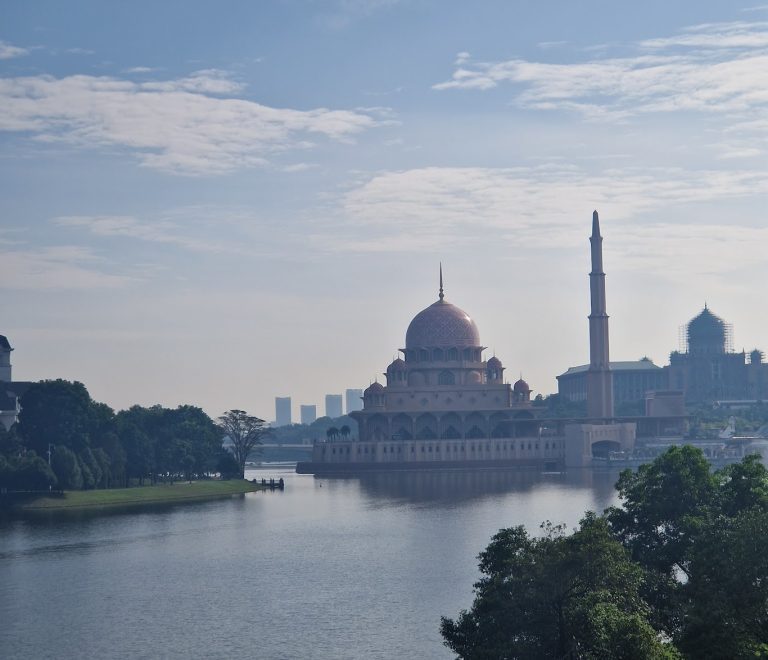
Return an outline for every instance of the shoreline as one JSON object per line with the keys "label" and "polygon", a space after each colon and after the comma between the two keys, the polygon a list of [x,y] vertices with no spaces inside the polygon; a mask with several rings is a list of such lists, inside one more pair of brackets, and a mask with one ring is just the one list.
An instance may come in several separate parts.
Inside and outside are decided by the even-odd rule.
{"label": "shoreline", "polygon": [[180,482],[151,486],[140,486],[129,488],[80,491],[66,491],[61,495],[38,495],[24,498],[23,494],[14,502],[3,508],[13,512],[46,511],[151,505],[167,503],[179,503],[227,497],[263,490],[262,484],[244,480],[218,481],[206,481]]}

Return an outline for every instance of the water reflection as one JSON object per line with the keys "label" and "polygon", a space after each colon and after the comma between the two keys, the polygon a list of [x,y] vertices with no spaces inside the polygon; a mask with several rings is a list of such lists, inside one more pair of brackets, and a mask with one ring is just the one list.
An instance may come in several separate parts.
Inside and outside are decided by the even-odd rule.
{"label": "water reflection", "polygon": [[601,510],[615,501],[616,472],[576,471],[560,474],[540,474],[532,471],[496,470],[371,473],[356,477],[335,478],[293,474],[288,467],[265,467],[246,476],[286,479],[285,493],[259,492],[231,499],[147,507],[142,509],[53,512],[0,522],[0,656],[18,658],[89,658],[238,656],[264,655],[281,658],[451,658],[439,635],[439,616],[453,616],[472,602],[472,585],[478,577],[476,557],[499,527],[522,524],[535,533],[543,519],[575,525],[586,509]]}

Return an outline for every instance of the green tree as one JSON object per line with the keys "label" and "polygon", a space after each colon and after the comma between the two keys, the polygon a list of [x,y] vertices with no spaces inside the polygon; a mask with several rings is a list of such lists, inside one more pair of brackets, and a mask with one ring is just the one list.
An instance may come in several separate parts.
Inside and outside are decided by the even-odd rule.
{"label": "green tree", "polygon": [[263,439],[269,432],[265,421],[257,417],[251,416],[241,410],[229,410],[218,418],[218,426],[221,433],[229,439],[232,453],[238,465],[240,479],[244,477],[245,464],[250,454],[258,449]]}
{"label": "green tree", "polygon": [[637,472],[626,470],[622,472],[616,486],[623,506],[609,509],[608,520],[618,539],[631,551],[633,559],[670,577],[678,569],[688,574],[688,553],[696,533],[708,516],[717,499],[717,479],[710,471],[710,465],[700,450],[687,445],[682,447],[672,447],[651,463],[640,466]]}
{"label": "green tree", "polygon": [[52,455],[52,468],[58,482],[59,487],[64,490],[80,490],[83,486],[83,477],[79,462],[75,453],[65,446],[55,446]]}
{"label": "green tree", "polygon": [[768,658],[768,511],[759,507],[751,507],[731,518],[721,516],[706,528],[698,537],[692,554],[690,580],[682,587],[684,623],[676,640],[680,649],[690,658],[734,660],[750,658]]}
{"label": "green tree", "polygon": [[33,384],[20,399],[21,409],[19,416],[18,431],[27,448],[31,449],[41,456],[46,454],[49,444],[61,445],[71,449],[77,453],[89,445],[89,432],[92,420],[91,411],[92,401],[84,385],[78,382],[70,382],[60,379],[43,381]]}
{"label": "green tree", "polygon": [[341,434],[342,439],[346,440],[349,438],[351,431],[350,427],[347,425],[342,425],[339,430],[340,436]]}
{"label": "green tree", "polygon": [[543,538],[530,538],[522,526],[500,530],[479,558],[483,576],[475,586],[475,600],[470,610],[461,612],[457,620],[443,618],[441,629],[446,644],[463,659],[522,658],[677,658],[674,649],[661,643],[647,620],[648,608],[639,595],[642,578],[642,570],[631,561],[626,550],[614,540],[604,519],[588,512],[575,533],[567,537],[562,526],[545,525]]}

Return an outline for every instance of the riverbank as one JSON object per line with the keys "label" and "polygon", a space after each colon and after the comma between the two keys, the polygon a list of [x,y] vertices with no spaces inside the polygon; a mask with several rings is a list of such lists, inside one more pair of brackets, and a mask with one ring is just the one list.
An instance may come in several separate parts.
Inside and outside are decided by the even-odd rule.
{"label": "riverbank", "polygon": [[25,511],[121,506],[136,506],[144,504],[173,503],[226,497],[261,490],[264,486],[247,480],[231,480],[225,481],[211,480],[209,481],[179,482],[172,484],[116,489],[81,491],[66,491],[62,494],[53,494],[49,496],[41,496],[17,501],[12,508]]}

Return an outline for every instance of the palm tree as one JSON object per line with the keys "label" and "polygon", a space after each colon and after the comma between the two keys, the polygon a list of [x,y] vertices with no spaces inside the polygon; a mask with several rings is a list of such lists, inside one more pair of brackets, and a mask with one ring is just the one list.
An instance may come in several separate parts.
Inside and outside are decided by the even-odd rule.
{"label": "palm tree", "polygon": [[332,441],[338,438],[339,434],[339,430],[335,427],[331,427],[326,431],[326,435],[328,440]]}
{"label": "palm tree", "polygon": [[346,440],[349,438],[351,431],[350,427],[347,425],[342,425],[339,431],[342,437],[342,439]]}

